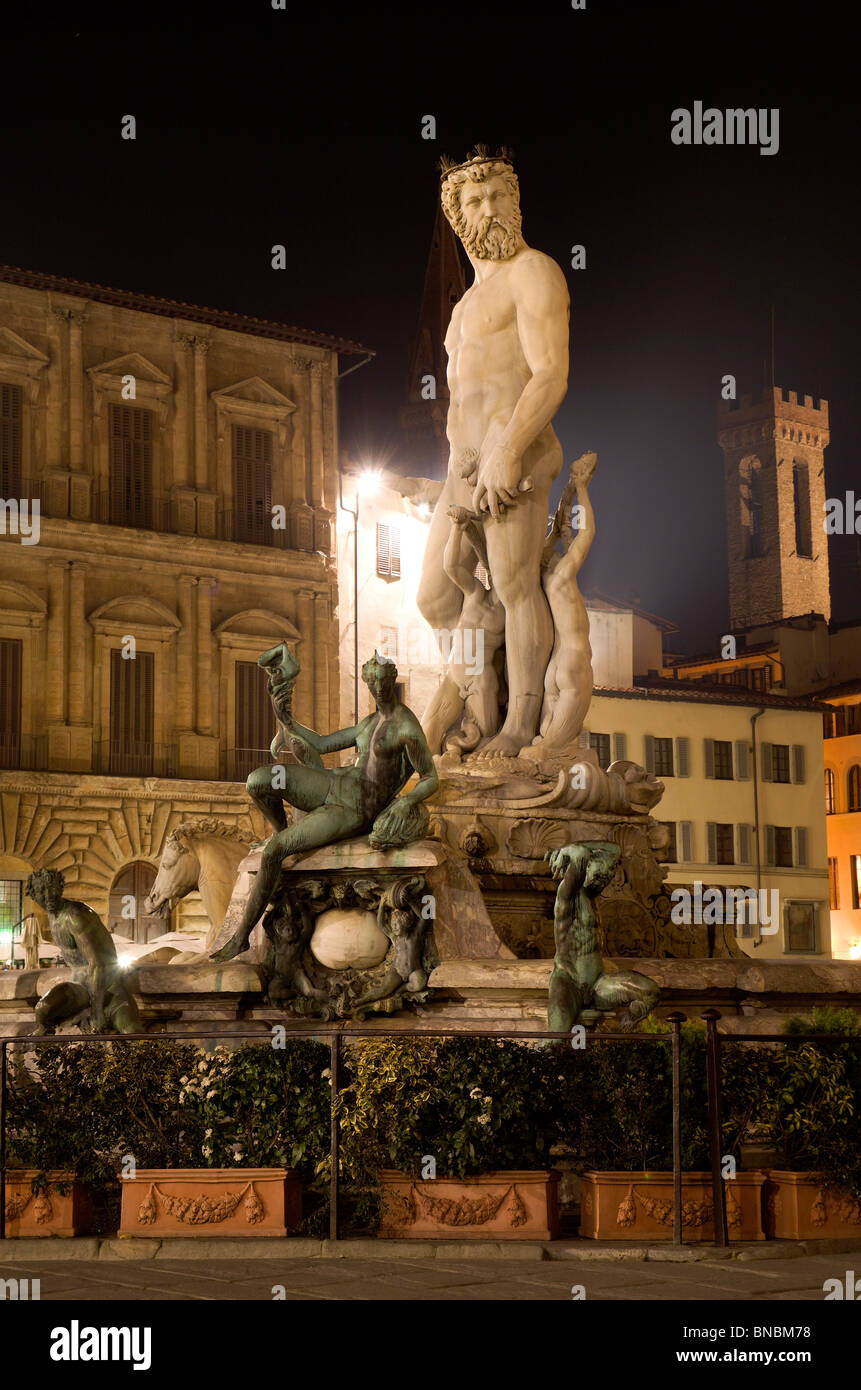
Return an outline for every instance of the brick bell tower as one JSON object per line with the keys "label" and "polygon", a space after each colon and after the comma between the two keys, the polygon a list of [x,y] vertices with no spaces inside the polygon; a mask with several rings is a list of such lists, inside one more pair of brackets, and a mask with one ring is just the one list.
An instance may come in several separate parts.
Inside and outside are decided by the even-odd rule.
{"label": "brick bell tower", "polygon": [[829,621],[831,609],[828,546],[824,525],[826,495],[824,453],[830,439],[828,401],[805,396],[801,405],[795,392],[769,387],[760,402],[745,394],[738,402],[720,402],[718,409],[718,442],[723,452],[728,533],[730,624],[734,631],[817,612]]}

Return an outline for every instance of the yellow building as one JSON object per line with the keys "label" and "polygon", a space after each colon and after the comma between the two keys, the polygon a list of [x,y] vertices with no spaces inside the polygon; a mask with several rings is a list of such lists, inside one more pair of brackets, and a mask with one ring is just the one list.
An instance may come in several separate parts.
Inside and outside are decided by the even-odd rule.
{"label": "yellow building", "polygon": [[844,958],[861,959],[861,681],[853,681],[833,688],[829,693],[825,724],[825,799],[828,833],[828,861],[832,932],[835,955]]}
{"label": "yellow building", "polygon": [[[0,915],[9,927],[21,907],[21,882],[35,866],[61,868],[70,889],[125,931],[115,907],[118,894],[144,899],[168,831],[180,821],[212,815],[252,832],[243,782],[250,768],[267,759],[273,721],[257,656],[286,636],[303,666],[296,693],[297,717],[322,729],[335,726],[339,711],[337,584],[333,529],[337,499],[337,392],[340,355],[364,352],[357,344],[262,320],[7,268],[0,270],[0,789]],[[166,930],[138,912],[137,939]]]}
{"label": "yellow building", "polygon": [[594,748],[602,765],[623,758],[639,763],[662,780],[666,791],[652,813],[668,830],[667,884],[749,889],[769,895],[763,900],[770,920],[772,905],[779,911],[766,925],[779,930],[762,932],[760,922],[735,925],[737,945],[756,958],[831,954],[825,818],[821,794],[823,768],[821,708],[813,701],[727,691],[703,691],[644,687],[624,690],[596,689],[585,721],[583,741]]}

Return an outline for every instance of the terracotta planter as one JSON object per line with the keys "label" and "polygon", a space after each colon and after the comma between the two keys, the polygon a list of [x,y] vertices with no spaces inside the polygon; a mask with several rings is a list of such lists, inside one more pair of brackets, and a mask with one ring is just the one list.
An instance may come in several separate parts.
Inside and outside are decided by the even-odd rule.
{"label": "terracotta planter", "polygon": [[861,1236],[861,1199],[823,1187],[820,1174],[770,1170],[766,1188],[766,1224],[769,1237],[781,1239],[797,1239],[839,1236]]}
{"label": "terracotta planter", "polygon": [[138,1169],[135,1178],[121,1178],[122,1195],[120,1235],[151,1236],[285,1236],[296,1229],[301,1219],[301,1182],[294,1169],[226,1169],[148,1170]]}
{"label": "terracotta planter", "polygon": [[386,1170],[378,1175],[385,1194],[378,1237],[412,1239],[421,1238],[536,1240],[554,1239],[558,1234],[557,1189],[559,1173],[543,1171],[502,1171],[459,1179],[414,1179],[398,1171]]}
{"label": "terracotta planter", "polygon": [[[47,1189],[36,1194],[32,1192],[31,1183],[38,1173],[38,1169],[6,1170],[6,1237],[74,1236],[88,1233],[92,1220],[92,1208],[87,1189],[68,1172],[52,1171],[46,1174],[50,1184]],[[64,1196],[55,1185],[60,1182],[71,1185]]]}
{"label": "terracotta planter", "polygon": [[[673,1240],[673,1176],[671,1172],[587,1172],[582,1176],[580,1236],[603,1240]],[[739,1172],[734,1179],[725,1181],[728,1233],[730,1240],[760,1240],[766,1238],[762,1220],[762,1189],[767,1175],[761,1170]],[[682,1174],[682,1232],[685,1243],[714,1240],[714,1229],[711,1173]]]}

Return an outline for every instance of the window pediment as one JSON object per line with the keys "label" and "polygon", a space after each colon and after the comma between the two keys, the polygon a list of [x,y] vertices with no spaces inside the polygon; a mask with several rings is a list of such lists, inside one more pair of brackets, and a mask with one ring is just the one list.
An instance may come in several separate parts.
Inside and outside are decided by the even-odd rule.
{"label": "window pediment", "polygon": [[301,642],[302,636],[290,620],[269,610],[254,609],[241,611],[222,621],[214,630],[220,646],[255,650],[258,654],[284,640],[291,644]]}
{"label": "window pediment", "polygon": [[96,633],[114,638],[130,635],[144,639],[162,641],[170,639],[174,634],[182,630],[182,625],[176,615],[161,602],[150,597],[138,595],[125,595],[116,597],[99,606],[88,615],[90,625]]}
{"label": "window pediment", "polygon": [[232,415],[242,415],[275,422],[285,422],[297,408],[296,404],[281,392],[259,377],[253,376],[231,386],[212,392],[211,397],[217,409]]}
{"label": "window pediment", "polygon": [[49,363],[49,357],[26,340],[5,326],[0,326],[0,377],[26,387],[28,398],[32,403],[37,399],[39,377]]}

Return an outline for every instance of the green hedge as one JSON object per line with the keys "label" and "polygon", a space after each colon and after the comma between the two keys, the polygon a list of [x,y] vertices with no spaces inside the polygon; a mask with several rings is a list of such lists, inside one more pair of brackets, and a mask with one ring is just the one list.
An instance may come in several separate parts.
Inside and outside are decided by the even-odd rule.
{"label": "green hedge", "polygon": [[[360,1227],[374,1224],[377,1170],[388,1166],[426,1177],[431,1157],[438,1176],[462,1176],[504,1168],[537,1169],[563,1159],[576,1169],[665,1170],[672,1167],[671,1053],[668,1025],[649,1023],[646,1031],[663,1035],[661,1042],[624,1045],[590,1038],[584,1051],[563,1044],[484,1038],[373,1038],[344,1047],[344,1077],[336,1104],[341,1123],[345,1206]],[[283,1050],[263,1042],[209,1050],[160,1040],[136,1044],[46,1044],[26,1056],[11,1050],[6,1140],[9,1166],[72,1170],[101,1194],[108,1229],[116,1211],[117,1177],[129,1155],[142,1168],[294,1166],[312,1192],[308,1229],[324,1230],[330,1132],[329,1046],[288,1036]],[[780,1163],[796,1171],[821,1170],[827,1184],[861,1194],[861,1047],[723,1043],[723,1151],[740,1161],[743,1143],[765,1139],[780,1151]],[[682,1027],[682,1159],[685,1170],[708,1168],[704,1025],[691,1022]],[[858,1022],[849,1011],[817,1010],[811,1020],[790,1020],[785,1029],[795,1037],[814,1030],[857,1037]]]}

